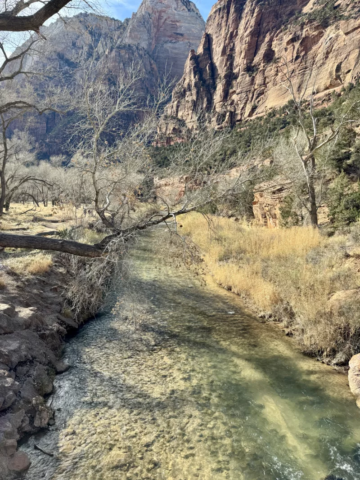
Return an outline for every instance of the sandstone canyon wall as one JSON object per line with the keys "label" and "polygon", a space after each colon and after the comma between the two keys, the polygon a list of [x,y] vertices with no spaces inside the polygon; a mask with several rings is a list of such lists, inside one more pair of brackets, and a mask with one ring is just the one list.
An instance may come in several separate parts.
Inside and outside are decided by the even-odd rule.
{"label": "sandstone canyon wall", "polygon": [[[24,71],[45,71],[47,84],[58,84],[57,72],[67,79],[68,85],[72,87],[81,81],[83,68],[92,68],[94,76],[106,74],[110,80],[115,81],[122,71],[126,71],[133,64],[140,67],[141,79],[137,86],[137,94],[146,97],[152,94],[159,78],[167,68],[180,78],[185,62],[190,50],[198,46],[205,28],[205,23],[194,4],[188,0],[143,0],[138,13],[123,22],[107,17],[83,13],[71,18],[62,19],[43,29],[42,33],[46,40],[37,45],[37,54],[27,56],[24,63]],[[25,125],[23,120],[14,123],[13,130],[28,128],[45,157],[54,154],[65,153],[69,133],[70,113],[62,117],[53,113],[40,116],[30,116]],[[16,88],[20,89],[31,83],[35,91],[42,93],[38,77],[16,78]]]}
{"label": "sandstone canyon wall", "polygon": [[169,73],[178,79],[182,76],[184,65],[190,51],[198,47],[202,33],[205,29],[205,23],[194,3],[188,0],[168,0],[162,2],[158,0],[144,0],[137,13],[132,16],[123,39],[124,43],[141,46],[151,55],[158,67],[160,74]]}
{"label": "sandstone canyon wall", "polygon": [[206,24],[206,29],[197,52],[192,50],[186,62],[183,76],[173,92],[173,97],[159,128],[160,140],[165,141],[181,135],[182,129],[196,127],[200,117],[216,128],[229,126],[258,115],[264,115],[272,109],[285,105],[292,97],[285,87],[287,74],[290,73],[296,94],[313,89],[320,94],[356,81],[360,74],[360,0],[219,0],[213,7]]}

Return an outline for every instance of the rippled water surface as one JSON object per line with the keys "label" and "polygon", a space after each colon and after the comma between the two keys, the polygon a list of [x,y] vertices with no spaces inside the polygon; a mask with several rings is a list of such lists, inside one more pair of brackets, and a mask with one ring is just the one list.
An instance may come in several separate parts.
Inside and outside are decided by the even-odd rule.
{"label": "rippled water surface", "polygon": [[[198,479],[265,480],[286,479],[321,480],[331,474],[345,480],[360,480],[360,411],[349,393],[345,377],[297,352],[292,342],[271,326],[263,325],[243,312],[236,297],[214,286],[202,286],[186,270],[172,268],[153,253],[152,246],[157,239],[140,241],[132,254],[129,278],[116,294],[123,315],[106,314],[87,324],[67,346],[66,358],[73,368],[57,378],[55,395],[50,400],[56,411],[56,423],[49,431],[31,439],[23,448],[30,454],[33,464],[26,476],[27,480],[51,479],[72,480],[145,479],[187,480]],[[34,443],[55,456],[51,457],[33,449]]]}

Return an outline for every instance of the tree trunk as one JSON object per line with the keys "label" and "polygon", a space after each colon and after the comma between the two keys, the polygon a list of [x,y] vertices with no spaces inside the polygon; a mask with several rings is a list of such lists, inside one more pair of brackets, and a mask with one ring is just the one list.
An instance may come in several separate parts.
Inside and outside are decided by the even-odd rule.
{"label": "tree trunk", "polygon": [[0,185],[1,189],[0,200],[0,215],[1,217],[4,213],[5,202],[6,194],[6,187],[5,174],[4,169],[3,169],[0,174]]}
{"label": "tree trunk", "polygon": [[0,233],[0,247],[35,249],[55,251],[86,257],[94,258],[102,256],[103,250],[99,247],[72,241],[44,238],[37,236],[29,236],[6,234]]}
{"label": "tree trunk", "polygon": [[12,196],[14,195],[10,195],[10,197],[9,195],[7,199],[6,197],[5,204],[5,208],[6,212],[8,212],[10,208],[11,200],[12,202]]}
{"label": "tree trunk", "polygon": [[312,156],[310,160],[311,170],[309,176],[309,182],[308,186],[310,206],[310,219],[311,225],[315,228],[319,227],[318,226],[318,216],[317,207],[316,194],[314,182],[314,175],[316,167],[315,158]]}

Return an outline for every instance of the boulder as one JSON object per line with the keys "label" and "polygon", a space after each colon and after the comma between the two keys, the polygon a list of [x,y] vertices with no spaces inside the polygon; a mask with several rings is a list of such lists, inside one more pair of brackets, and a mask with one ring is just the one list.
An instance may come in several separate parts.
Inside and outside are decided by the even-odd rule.
{"label": "boulder", "polygon": [[357,354],[352,357],[349,363],[349,368],[348,377],[350,389],[353,394],[357,399],[357,404],[360,409],[360,354]]}
{"label": "boulder", "polygon": [[38,362],[46,365],[50,363],[55,365],[56,359],[54,352],[50,350],[44,342],[40,339],[38,334],[30,330],[26,330],[22,331],[18,331],[12,334],[0,336],[0,362],[11,368],[15,368],[20,362],[25,362],[31,360],[37,360]]}
{"label": "boulder", "polygon": [[32,379],[28,378],[24,383],[21,389],[20,394],[22,400],[24,405],[28,404],[32,404],[33,399],[38,395],[37,391],[33,383]]}
{"label": "boulder", "polygon": [[9,376],[0,376],[0,411],[4,410],[10,407],[14,402],[16,398],[16,395],[19,389],[19,385],[14,379]]}
{"label": "boulder", "polygon": [[31,464],[31,463],[28,456],[23,452],[16,452],[14,455],[9,458],[8,463],[8,469],[13,472],[20,473],[24,472],[28,470]]}
{"label": "boulder", "polygon": [[35,408],[36,412],[34,420],[34,427],[37,428],[43,428],[47,426],[49,422],[53,415],[53,412],[50,407],[46,406],[44,402],[43,398],[38,396],[33,399],[33,407]]}
{"label": "boulder", "polygon": [[4,314],[10,317],[14,317],[15,315],[15,307],[12,305],[4,303],[0,303],[0,314]]}
{"label": "boulder", "polygon": [[8,334],[12,333],[17,329],[18,325],[18,324],[14,319],[3,313],[0,313],[0,334]]}
{"label": "boulder", "polygon": [[40,395],[46,395],[51,393],[53,389],[53,380],[49,374],[49,369],[40,364],[38,364],[35,369],[33,380],[35,387],[37,391]]}
{"label": "boulder", "polygon": [[17,441],[14,439],[6,439],[8,440],[4,440],[2,444],[2,448],[6,455],[14,455],[17,449]]}
{"label": "boulder", "polygon": [[330,312],[336,315],[340,313],[342,309],[351,304],[359,304],[360,300],[360,289],[351,289],[349,290],[342,290],[337,292],[331,296],[328,303]]}
{"label": "boulder", "polygon": [[35,328],[41,326],[43,322],[41,315],[37,311],[36,307],[17,307],[16,310],[19,326],[22,329]]}

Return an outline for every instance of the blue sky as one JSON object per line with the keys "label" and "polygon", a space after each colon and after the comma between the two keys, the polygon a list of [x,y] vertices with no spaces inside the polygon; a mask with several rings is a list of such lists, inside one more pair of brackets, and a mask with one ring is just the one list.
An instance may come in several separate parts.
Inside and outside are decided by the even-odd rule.
{"label": "blue sky", "polygon": [[[108,9],[108,14],[115,18],[122,20],[131,17],[131,14],[137,10],[140,5],[142,0],[107,0]],[[196,0],[194,2],[200,11],[204,19],[206,20],[212,6],[216,0]]]}

